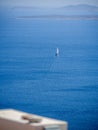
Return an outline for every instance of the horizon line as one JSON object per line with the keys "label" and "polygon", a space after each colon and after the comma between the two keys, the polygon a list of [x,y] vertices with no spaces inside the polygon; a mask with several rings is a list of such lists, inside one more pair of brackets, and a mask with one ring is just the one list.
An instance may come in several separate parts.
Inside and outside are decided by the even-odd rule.
{"label": "horizon line", "polygon": [[20,7],[20,8],[24,7],[25,9],[26,7],[30,8],[28,7],[33,8],[46,8],[50,9],[48,8],[52,9],[51,8],[55,9],[58,8],[62,8],[70,6],[78,6],[82,5],[83,6],[87,5],[88,6],[97,7],[98,9],[98,5],[92,4],[68,4],[70,5],[57,6],[43,6],[33,5],[35,6],[27,5],[0,5],[0,7],[7,7],[16,8]]}

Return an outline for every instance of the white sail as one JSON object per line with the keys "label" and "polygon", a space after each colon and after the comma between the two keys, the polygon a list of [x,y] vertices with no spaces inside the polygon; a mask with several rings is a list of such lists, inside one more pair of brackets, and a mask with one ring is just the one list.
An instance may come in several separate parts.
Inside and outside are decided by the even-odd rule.
{"label": "white sail", "polygon": [[55,56],[58,56],[59,54],[59,48],[56,48],[56,51]]}

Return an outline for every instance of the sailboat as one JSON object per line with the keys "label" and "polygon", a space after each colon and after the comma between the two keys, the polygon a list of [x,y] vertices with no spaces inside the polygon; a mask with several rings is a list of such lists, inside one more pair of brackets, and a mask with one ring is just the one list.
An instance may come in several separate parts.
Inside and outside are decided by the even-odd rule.
{"label": "sailboat", "polygon": [[56,48],[56,51],[55,56],[59,56],[59,48]]}

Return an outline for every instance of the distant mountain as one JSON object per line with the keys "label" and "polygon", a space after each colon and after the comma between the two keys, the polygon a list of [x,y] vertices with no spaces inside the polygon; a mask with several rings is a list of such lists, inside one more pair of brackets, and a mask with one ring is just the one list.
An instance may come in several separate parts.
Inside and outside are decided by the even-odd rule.
{"label": "distant mountain", "polygon": [[75,14],[84,15],[98,15],[98,7],[96,6],[89,5],[83,4],[79,4],[81,5],[73,5],[65,6],[61,8],[66,14],[74,14],[77,15]]}
{"label": "distant mountain", "polygon": [[[61,18],[65,18],[65,15],[67,19],[69,19],[69,15],[72,19],[74,15],[74,19],[76,19],[78,15],[78,19],[80,19],[79,15],[80,16],[82,17],[80,18],[87,18],[92,19],[92,18],[96,19],[96,16],[98,20],[98,8],[97,6],[93,6],[84,4],[79,5],[72,5],[66,6],[59,8],[46,8],[36,7],[28,6],[30,7],[26,6],[21,6],[11,8],[13,9],[13,13],[15,16],[27,18],[29,17],[30,18],[46,18],[47,15],[47,18],[53,18],[53,17],[57,18],[57,17]],[[42,15],[41,16],[41,17],[38,16]]]}
{"label": "distant mountain", "polygon": [[87,9],[85,10],[90,9],[96,10],[97,9],[98,11],[98,7],[96,6],[84,4],[81,4],[77,5],[71,5],[63,7],[61,8],[68,8],[73,9],[71,8],[76,9]]}

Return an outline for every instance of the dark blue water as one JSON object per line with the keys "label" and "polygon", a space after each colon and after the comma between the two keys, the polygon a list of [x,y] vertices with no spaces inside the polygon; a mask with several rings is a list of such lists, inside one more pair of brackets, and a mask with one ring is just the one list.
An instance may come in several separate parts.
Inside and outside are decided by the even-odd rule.
{"label": "dark blue water", "polygon": [[[0,29],[0,109],[7,108],[12,108],[28,112],[58,119],[68,121],[69,130],[98,130],[98,21],[90,20],[67,20],[39,19],[15,19],[15,17],[8,16],[6,14],[1,16]],[[60,50],[60,56],[55,58],[55,50],[58,46]]]}

